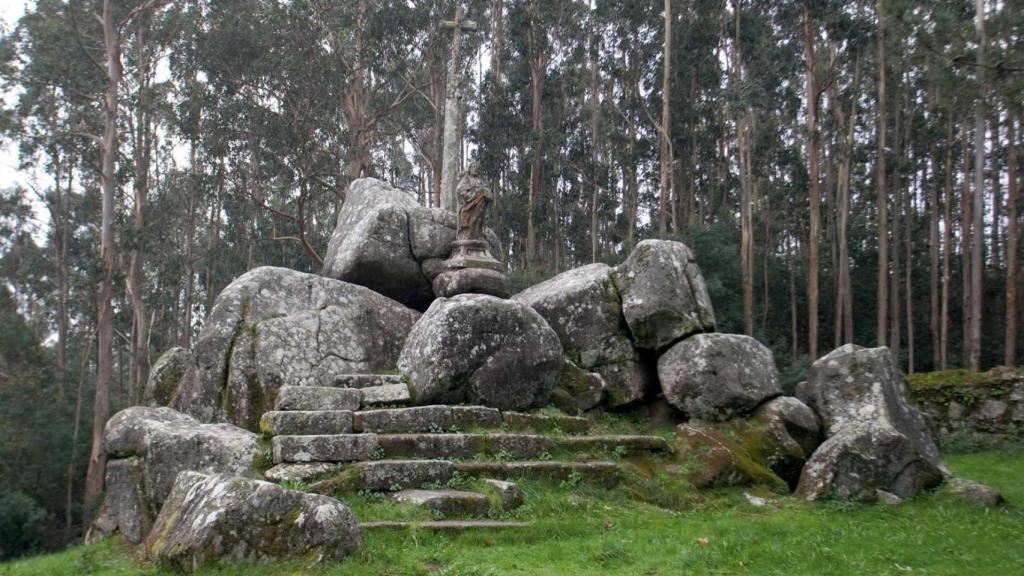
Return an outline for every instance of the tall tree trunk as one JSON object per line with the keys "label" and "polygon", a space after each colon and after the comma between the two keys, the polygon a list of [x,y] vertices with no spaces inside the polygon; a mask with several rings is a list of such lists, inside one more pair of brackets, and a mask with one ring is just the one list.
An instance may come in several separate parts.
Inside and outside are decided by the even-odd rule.
{"label": "tall tree trunk", "polygon": [[83,525],[88,525],[92,519],[102,493],[105,463],[102,438],[109,411],[109,389],[113,366],[113,311],[112,307],[115,258],[115,249],[113,228],[116,185],[115,169],[118,150],[118,133],[119,91],[122,73],[121,52],[121,38],[115,26],[112,0],[103,0],[102,22],[106,59],[107,86],[103,102],[104,120],[104,131],[101,147],[101,172],[100,177],[102,196],[101,239],[101,257],[103,264],[103,275],[97,295],[98,358],[93,411],[92,443],[84,493]]}
{"label": "tall tree trunk", "polygon": [[[744,333],[750,337],[754,332],[754,318],[753,299],[754,286],[753,223],[752,214],[753,210],[752,183],[753,178],[750,139],[751,141],[749,113],[745,108],[736,113],[737,144],[740,174],[740,184],[741,264],[743,284],[743,299]],[[733,82],[739,86],[743,81],[743,76],[740,10],[739,1],[734,1],[735,26],[732,73],[734,77]]]}
{"label": "tall tree trunk", "polygon": [[[930,338],[932,345],[932,370],[936,369],[939,363],[941,355],[940,328],[940,308],[939,285],[940,274],[939,245],[939,189],[940,183],[939,178],[937,152],[933,145],[930,156],[931,176],[930,184],[926,184],[929,189],[928,209],[929,213],[929,318]],[[924,181],[929,182],[928,177]]]}
{"label": "tall tree trunk", "polygon": [[[983,245],[984,181],[985,124],[984,119],[984,96],[975,101],[975,181],[972,212],[973,228],[971,255],[971,288],[969,338],[970,342],[970,354],[968,358],[968,368],[973,371],[980,371],[981,333],[981,321],[983,294],[982,285],[984,261]],[[976,0],[976,25],[979,41],[977,72],[979,76],[981,90],[985,91],[985,75],[984,71],[986,43],[985,30],[985,0]]]}
{"label": "tall tree trunk", "polygon": [[75,453],[78,443],[81,425],[81,411],[83,400],[83,390],[86,372],[91,354],[93,338],[91,333],[87,338],[81,354],[73,427],[73,432],[69,455],[66,478],[65,495],[65,541],[70,542],[72,538],[73,516],[73,489],[75,477],[74,467],[75,461]]}
{"label": "tall tree trunk", "polygon": [[961,268],[961,351],[960,362],[961,366],[966,368],[969,364],[970,353],[970,319],[972,308],[971,291],[972,287],[971,278],[971,224],[972,220],[971,157],[970,135],[968,125],[965,117],[961,138],[963,145],[963,176],[961,201],[960,238]]}
{"label": "tall tree trunk", "polygon": [[[891,269],[889,306],[890,310],[888,342],[893,354],[899,360],[902,342],[901,335],[901,300],[900,296],[901,284],[901,227],[903,186],[901,174],[897,172],[890,175],[890,186],[892,193],[890,214],[891,244]],[[894,154],[896,158],[901,158],[903,154],[902,123],[903,117],[900,101],[900,91],[898,83],[894,96],[894,101],[897,105],[894,115]]]}
{"label": "tall tree trunk", "polygon": [[853,341],[852,288],[851,284],[848,228],[850,205],[851,167],[855,132],[858,114],[858,98],[860,74],[860,60],[859,54],[855,57],[853,81],[851,88],[851,110],[845,121],[842,117],[841,107],[837,105],[837,113],[840,119],[839,128],[846,127],[843,143],[840,147],[842,156],[838,172],[837,193],[837,219],[838,269],[834,341],[836,347],[843,343],[849,343]]}
{"label": "tall tree trunk", "polygon": [[148,97],[151,82],[149,56],[146,47],[145,31],[148,21],[145,15],[136,20],[136,54],[138,102],[135,113],[135,133],[133,137],[134,190],[133,239],[129,256],[128,289],[132,305],[133,347],[131,358],[132,364],[130,376],[130,400],[136,404],[140,398],[149,373],[149,330],[147,313],[144,299],[145,289],[144,269],[145,243],[144,239],[149,187],[149,170],[152,153],[152,133]]}
{"label": "tall tree trunk", "polygon": [[1017,331],[1018,322],[1017,301],[1017,292],[1019,269],[1019,253],[1018,244],[1019,240],[1018,189],[1018,145],[1016,133],[1016,120],[1011,114],[1007,124],[1007,156],[1008,168],[1007,201],[1006,260],[1007,264],[1006,289],[1004,357],[1004,364],[1011,367],[1016,365]]}
{"label": "tall tree trunk", "polygon": [[529,270],[533,272],[536,255],[536,206],[540,201],[543,178],[543,151],[544,145],[542,106],[543,83],[546,72],[547,60],[543,39],[546,33],[538,20],[537,7],[532,1],[530,7],[530,16],[527,33],[531,81],[531,114],[532,148],[528,197],[527,246],[527,259]]}
{"label": "tall tree trunk", "polygon": [[[672,161],[670,116],[671,102],[671,60],[672,38],[672,0],[664,0],[664,10],[662,90],[662,111],[659,141],[660,185],[659,208],[657,222],[659,236],[664,237],[667,231],[667,211],[672,188]],[[739,17],[737,12],[737,23]]]}
{"label": "tall tree trunk", "polygon": [[589,38],[588,42],[589,74],[589,91],[588,100],[590,116],[591,164],[590,176],[591,198],[590,208],[591,262],[596,263],[599,259],[599,223],[598,212],[600,193],[599,176],[598,172],[600,164],[599,129],[599,101],[600,79],[597,37],[594,31],[593,16],[588,21],[588,30]]}
{"label": "tall tree trunk", "polygon": [[950,113],[946,135],[946,148],[944,166],[943,221],[942,238],[942,280],[941,303],[939,361],[939,370],[946,370],[948,363],[950,285],[952,278],[951,260],[952,246],[952,211],[954,184],[954,117]]}
{"label": "tall tree trunk", "polygon": [[820,136],[818,129],[819,92],[815,76],[815,41],[814,23],[809,7],[804,5],[804,21],[807,115],[809,176],[810,180],[810,215],[808,249],[808,351],[811,361],[817,359],[818,337],[820,234],[821,221],[820,206],[820,179],[819,170]]}
{"label": "tall tree trunk", "polygon": [[904,194],[905,201],[904,208],[904,233],[906,270],[905,275],[905,305],[907,341],[907,373],[913,374],[915,370],[915,350],[913,312],[913,238],[913,191],[918,188],[915,181]]}
{"label": "tall tree trunk", "polygon": [[877,344],[884,347],[887,343],[889,257],[888,252],[888,213],[886,184],[887,180],[886,169],[886,133],[887,129],[886,106],[886,86],[885,41],[886,27],[883,0],[876,1],[877,28],[877,138],[876,182],[878,205],[877,235],[879,244],[878,255],[877,304]]}

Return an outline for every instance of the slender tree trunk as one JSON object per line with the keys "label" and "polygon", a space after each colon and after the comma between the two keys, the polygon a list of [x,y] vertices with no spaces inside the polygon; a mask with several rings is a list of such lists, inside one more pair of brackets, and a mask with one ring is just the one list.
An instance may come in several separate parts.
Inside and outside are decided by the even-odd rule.
{"label": "slender tree trunk", "polygon": [[144,236],[149,187],[149,170],[152,152],[152,134],[148,98],[150,79],[149,56],[145,47],[145,33],[147,18],[143,16],[136,21],[136,54],[138,102],[135,114],[135,132],[133,139],[134,181],[134,205],[133,220],[134,236],[129,256],[128,289],[132,305],[133,347],[131,358],[132,364],[130,376],[130,401],[137,404],[148,376],[150,364],[148,344],[149,338],[148,318],[144,299],[145,289],[144,269],[145,247]]}
{"label": "slender tree trunk", "polygon": [[960,222],[961,232],[960,243],[961,265],[961,352],[960,363],[962,367],[968,367],[971,354],[970,330],[972,305],[971,294],[971,231],[972,213],[971,168],[971,150],[968,125],[965,117],[961,138],[963,143],[963,175],[961,203],[961,218]]}
{"label": "slender tree trunk", "polygon": [[887,344],[889,255],[888,254],[888,213],[886,184],[887,180],[886,169],[886,133],[887,129],[886,106],[886,91],[885,36],[886,32],[883,0],[876,0],[877,28],[877,138],[876,182],[878,205],[878,223],[877,227],[878,243],[877,316],[877,344],[882,347]]}
{"label": "slender tree trunk", "polygon": [[119,91],[122,73],[121,52],[121,38],[115,27],[112,0],[104,0],[102,18],[106,58],[107,86],[103,102],[104,118],[104,131],[101,148],[101,172],[100,176],[102,196],[101,240],[101,257],[103,264],[103,275],[97,296],[98,357],[93,413],[92,444],[84,491],[83,525],[88,525],[92,519],[102,493],[105,462],[102,440],[109,409],[109,389],[113,366],[113,311],[112,307],[115,253],[113,226],[114,222],[114,204],[116,188],[116,161],[118,150],[118,131]]}
{"label": "slender tree trunk", "polygon": [[[937,152],[933,145],[930,156],[931,178],[929,187],[929,293],[929,318],[930,338],[932,345],[932,369],[938,366],[941,355],[940,328],[940,307],[939,286],[940,282],[939,237],[939,188],[940,184],[939,179]],[[925,181],[929,182],[926,177]]]}
{"label": "slender tree trunk", "polygon": [[1018,186],[1018,145],[1016,133],[1016,120],[1011,114],[1007,124],[1007,155],[1008,169],[1007,202],[1006,259],[1007,264],[1004,357],[1004,364],[1011,367],[1016,365],[1017,331],[1018,322],[1017,301],[1017,291],[1020,259],[1018,245],[1019,241]]}
{"label": "slender tree trunk", "polygon": [[[670,112],[671,108],[671,61],[672,39],[672,0],[664,0],[664,10],[662,90],[662,112],[659,141],[660,185],[659,208],[657,222],[659,235],[665,237],[667,230],[667,216],[668,204],[672,188],[672,165]],[[737,22],[739,17],[737,11]]]}
{"label": "slender tree trunk", "polygon": [[[737,141],[740,175],[740,183],[741,263],[743,283],[743,298],[744,332],[748,336],[754,334],[754,314],[753,303],[754,281],[753,230],[752,165],[750,143],[750,120],[748,110],[739,110],[736,116]],[[738,86],[743,80],[740,10],[739,2],[734,2],[735,26],[733,57],[733,69],[734,81]]]}
{"label": "slender tree trunk", "polygon": [[527,259],[529,270],[533,272],[536,255],[536,206],[539,202],[542,192],[544,143],[542,105],[543,82],[546,73],[547,59],[542,38],[546,34],[537,18],[538,7],[531,2],[528,34],[528,44],[531,80],[531,105],[532,157],[531,161],[528,200],[527,243]]}
{"label": "slender tree trunk", "polygon": [[[1001,257],[1000,252],[1002,247],[1000,236],[1001,206],[1001,179],[1002,173],[998,164],[998,155],[994,155],[992,160],[991,177],[992,192],[991,196],[992,210],[992,222],[990,250],[990,264],[993,277],[998,277],[1001,267]],[[1000,143],[1000,124],[999,111],[997,110],[992,114],[991,125],[991,140],[993,144],[993,151]]]}
{"label": "slender tree trunk", "polygon": [[[901,311],[901,238],[902,198],[904,194],[902,179],[899,173],[890,174],[891,202],[890,217],[891,241],[891,270],[889,306],[890,310],[889,337],[889,346],[898,362],[900,355],[902,342],[901,333],[901,324],[902,320]],[[900,91],[897,86],[893,100],[898,104],[894,113],[894,128],[893,132],[895,158],[901,158],[903,154],[902,123],[903,114],[900,105]]]}
{"label": "slender tree trunk", "polygon": [[817,359],[818,343],[818,336],[820,236],[821,219],[820,208],[820,176],[819,172],[820,136],[818,129],[819,92],[815,76],[816,63],[815,58],[815,38],[814,23],[809,7],[804,5],[805,63],[806,73],[808,149],[808,155],[810,186],[810,215],[808,251],[808,351],[811,361]]}
{"label": "slender tree trunk", "polygon": [[905,275],[905,297],[907,344],[907,373],[913,374],[915,370],[915,350],[913,314],[913,250],[914,244],[912,239],[913,223],[913,196],[916,185],[915,181],[904,194],[905,201],[904,208],[904,233],[906,270]]}
{"label": "slender tree trunk", "polygon": [[950,114],[946,136],[946,149],[944,165],[943,223],[942,238],[942,283],[940,329],[939,368],[945,370],[948,364],[950,286],[952,279],[951,261],[952,243],[952,209],[954,185],[954,119]]}
{"label": "slender tree trunk", "polygon": [[[968,368],[973,371],[980,371],[981,333],[981,324],[983,293],[982,287],[984,260],[983,246],[984,182],[985,127],[984,116],[984,96],[975,101],[975,181],[972,212],[973,228],[971,255],[971,288],[969,337],[970,341],[970,354],[968,358]],[[976,0],[976,25],[979,39],[978,62],[977,72],[980,80],[979,85],[985,90],[985,75],[984,71],[986,43],[985,30],[985,0]]]}
{"label": "slender tree trunk", "polygon": [[70,542],[72,538],[73,518],[73,489],[75,477],[74,469],[75,459],[75,453],[80,433],[81,423],[81,411],[83,400],[83,390],[88,361],[91,355],[93,338],[91,334],[87,337],[80,361],[78,386],[77,387],[75,411],[73,426],[73,433],[69,455],[66,478],[65,501],[65,541]]}
{"label": "slender tree trunk", "polygon": [[[845,124],[846,130],[842,147],[842,158],[840,163],[837,186],[837,219],[838,269],[836,308],[835,346],[853,341],[852,295],[849,248],[848,227],[850,208],[851,167],[855,132],[858,115],[858,97],[860,81],[860,56],[855,56],[853,82],[851,89],[851,109]],[[837,107],[841,118],[841,109]],[[845,126],[842,121],[839,126]]]}
{"label": "slender tree trunk", "polygon": [[599,174],[600,159],[599,136],[600,108],[599,97],[600,77],[597,38],[593,28],[593,20],[591,17],[589,25],[588,57],[590,61],[589,92],[591,156],[590,184],[592,197],[590,206],[591,262],[596,263],[599,259],[599,224],[598,211],[600,195]]}

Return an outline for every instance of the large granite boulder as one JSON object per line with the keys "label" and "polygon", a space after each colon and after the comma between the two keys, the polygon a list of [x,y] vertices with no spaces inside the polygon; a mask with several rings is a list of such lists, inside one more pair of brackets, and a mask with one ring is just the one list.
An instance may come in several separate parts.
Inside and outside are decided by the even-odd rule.
{"label": "large granite boulder", "polygon": [[567,356],[582,369],[600,374],[606,383],[607,405],[614,407],[624,405],[642,399],[652,379],[631,341],[618,292],[612,280],[612,269],[604,264],[592,264],[565,272],[515,295],[514,299],[529,306],[538,312],[556,332]]}
{"label": "large granite boulder", "polygon": [[821,418],[827,440],[812,454],[803,471],[798,492],[807,499],[832,498],[872,501],[881,490],[904,498],[939,484],[948,472],[923,416],[907,402],[904,380],[888,348],[866,348],[850,344],[839,348],[815,362],[809,371],[807,382],[798,389],[798,394]]}
{"label": "large granite boulder", "polygon": [[181,471],[195,471],[243,476],[252,475],[262,450],[256,434],[228,424],[203,424],[191,417],[166,407],[131,407],[117,413],[107,423],[104,435],[104,446],[108,459],[105,478],[106,502],[96,526],[104,536],[119,531],[129,542],[138,543],[144,538],[171,490],[176,478]]}
{"label": "large granite boulder", "polygon": [[[325,276],[361,285],[420,310],[425,309],[434,298],[431,282],[443,269],[443,262],[450,254],[456,231],[456,216],[447,210],[421,207],[412,195],[374,178],[362,178],[353,182],[348,190],[326,253],[323,270]],[[501,251],[496,236],[488,230],[487,236],[493,254],[500,255]]]}
{"label": "large granite boulder", "polygon": [[436,300],[412,329],[399,358],[399,371],[409,379],[409,389],[414,401],[419,404],[453,404],[465,402],[484,405],[505,410],[529,409],[546,405],[563,369],[564,359],[561,345],[556,334],[538,313],[521,303],[484,295],[466,294]]}
{"label": "large granite boulder", "polygon": [[708,421],[722,421],[749,413],[765,401],[781,394],[779,375],[771,351],[753,338],[743,335],[710,333],[694,335],[676,344],[658,359],[658,374],[665,400],[691,417]]}
{"label": "large granite boulder", "polygon": [[362,542],[361,529],[348,507],[330,497],[284,489],[272,483],[222,475],[208,475],[184,471],[179,476],[146,542],[148,555],[160,564],[182,571],[192,571],[221,564],[289,559],[299,559],[312,563],[339,559],[358,550]]}
{"label": "large granite boulder", "polygon": [[188,351],[181,347],[172,347],[163,353],[152,367],[144,392],[144,404],[154,406],[166,406],[170,404],[177,392],[182,379],[190,363],[191,357]]}
{"label": "large granite boulder", "polygon": [[661,240],[646,240],[639,243],[625,261],[613,271],[613,279],[622,300],[623,315],[636,345],[642,348],[662,350],[692,334],[715,331],[715,319],[713,309],[702,274],[689,248],[680,242]]}
{"label": "large granite boulder", "polygon": [[172,406],[205,421],[224,420],[257,432],[261,416],[272,409],[278,389],[283,385],[328,385],[337,374],[393,371],[406,336],[420,314],[365,287],[282,268],[260,267],[242,275],[221,292],[197,341],[192,361]]}

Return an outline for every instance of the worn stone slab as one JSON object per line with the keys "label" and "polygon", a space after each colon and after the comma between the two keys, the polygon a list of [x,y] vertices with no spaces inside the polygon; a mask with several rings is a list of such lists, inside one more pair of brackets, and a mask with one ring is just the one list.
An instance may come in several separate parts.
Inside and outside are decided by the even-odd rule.
{"label": "worn stone slab", "polygon": [[379,446],[387,458],[469,458],[485,452],[487,445],[487,437],[482,435],[464,434],[391,434],[378,436]]}
{"label": "worn stone slab", "polygon": [[486,515],[489,510],[490,502],[486,496],[480,493],[456,490],[433,490],[407,489],[395,493],[391,496],[396,502],[423,507],[446,516],[458,516],[469,517]]}
{"label": "worn stone slab", "polygon": [[498,409],[482,406],[451,406],[452,421],[452,428],[456,427],[460,430],[464,431],[476,428],[496,428],[500,426],[502,421],[501,413]]}
{"label": "worn stone slab", "polygon": [[361,388],[362,401],[363,408],[371,406],[400,405],[410,403],[411,397],[408,388],[404,383],[399,383]]}
{"label": "worn stone slab", "polygon": [[378,448],[377,436],[373,434],[350,434],[342,435],[275,436],[272,441],[274,463],[291,462],[341,462],[366,460],[372,457]]}
{"label": "worn stone slab", "polygon": [[492,455],[499,456],[505,456],[518,459],[537,458],[546,453],[550,454],[556,450],[556,444],[554,440],[545,436],[522,434],[489,434],[487,438],[487,452]]}
{"label": "worn stone slab", "polygon": [[341,465],[336,463],[316,462],[309,463],[284,463],[276,465],[264,472],[264,477],[269,481],[280,483],[286,481],[305,482],[309,482],[318,478],[337,472]]}
{"label": "worn stone slab", "polygon": [[560,430],[565,433],[574,434],[582,434],[588,432],[590,424],[586,418],[569,416],[551,416],[508,411],[502,413],[502,421],[510,430],[517,430],[541,432]]}
{"label": "worn stone slab", "polygon": [[620,479],[618,466],[614,462],[604,461],[577,462],[539,461],[519,461],[517,462],[459,462],[454,464],[454,470],[462,474],[477,477],[483,476],[543,478],[566,480],[577,475],[582,480],[608,486],[616,485]]}
{"label": "worn stone slab", "polygon": [[304,411],[343,410],[354,411],[359,409],[361,404],[361,395],[360,390],[329,387],[307,386],[283,386],[279,391],[275,405],[276,410],[283,411]]}
{"label": "worn stone slab", "polygon": [[376,374],[368,373],[366,374],[341,374],[333,375],[329,378],[323,380],[323,385],[332,387],[364,389],[374,387],[393,385],[403,383],[400,374]]}
{"label": "worn stone slab", "polygon": [[452,414],[450,408],[446,406],[422,406],[417,407],[385,409],[362,411],[355,414],[354,423],[354,431],[361,432],[390,433],[388,434],[437,432],[448,430],[452,423]]}
{"label": "worn stone slab", "polygon": [[438,521],[416,522],[387,521],[362,523],[360,527],[365,530],[381,529],[396,530],[419,529],[435,531],[442,531],[457,532],[475,530],[496,530],[520,528],[525,528],[531,526],[530,522],[483,520],[473,521]]}
{"label": "worn stone slab", "polygon": [[316,435],[347,434],[352,432],[353,415],[352,411],[334,410],[324,410],[320,411],[275,411],[265,413],[261,419],[260,428],[262,433],[273,436],[282,435]]}
{"label": "worn stone slab", "polygon": [[603,435],[601,436],[570,436],[558,437],[553,439],[558,449],[573,452],[592,451],[613,453],[619,451],[621,456],[626,456],[645,453],[667,452],[670,446],[665,439],[659,436],[635,435]]}
{"label": "worn stone slab", "polygon": [[486,478],[481,481],[496,490],[501,500],[502,509],[506,511],[512,510],[521,506],[524,502],[523,492],[516,483],[494,479]]}
{"label": "worn stone slab", "polygon": [[358,473],[357,484],[358,489],[374,491],[387,491],[421,487],[427,484],[435,483],[440,484],[447,483],[453,475],[455,470],[453,463],[442,460],[379,460],[381,461],[361,462],[351,466]]}

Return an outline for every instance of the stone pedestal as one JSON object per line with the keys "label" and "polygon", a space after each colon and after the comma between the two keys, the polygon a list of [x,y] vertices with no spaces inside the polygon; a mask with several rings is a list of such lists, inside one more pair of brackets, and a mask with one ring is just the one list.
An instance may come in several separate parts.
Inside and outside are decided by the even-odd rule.
{"label": "stone pedestal", "polygon": [[458,294],[469,293],[486,294],[502,298],[510,297],[506,277],[501,271],[501,264],[490,255],[485,240],[456,240],[453,244],[452,256],[445,262],[445,269],[433,280],[433,291],[437,297],[450,297]]}

